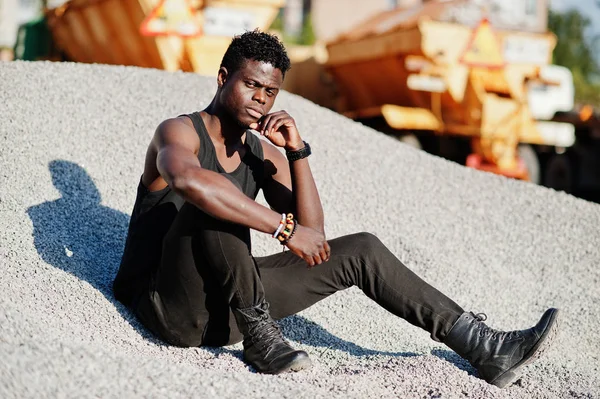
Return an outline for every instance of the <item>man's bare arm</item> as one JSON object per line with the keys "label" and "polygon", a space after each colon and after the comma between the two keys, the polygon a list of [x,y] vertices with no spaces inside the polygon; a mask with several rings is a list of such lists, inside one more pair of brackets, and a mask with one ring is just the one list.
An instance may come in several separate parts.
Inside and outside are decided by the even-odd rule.
{"label": "man's bare arm", "polygon": [[196,132],[188,125],[176,119],[164,121],[157,129],[153,143],[156,147],[157,155],[157,167],[160,174],[170,187],[187,201],[193,204],[215,218],[242,225],[266,233],[272,233],[278,225],[281,218],[280,214],[259,204],[245,195],[228,179],[215,172],[202,168],[196,154],[200,144]]}
{"label": "man's bare arm", "polygon": [[265,199],[275,209],[281,212],[292,211],[301,225],[314,229],[324,234],[324,218],[322,206],[316,185],[307,158],[292,162],[288,162],[285,156],[270,144],[264,142],[265,158],[273,164],[273,174],[264,189]]}
{"label": "man's bare arm", "polygon": [[[330,259],[330,247],[325,238],[323,210],[316,186],[307,159],[297,160],[289,165],[287,159],[275,148],[270,145],[264,144],[265,159],[273,164],[273,172],[270,180],[264,189],[266,198],[270,205],[279,210],[295,209],[295,216],[299,223],[294,238],[287,243],[288,248],[295,253],[304,258],[311,267]],[[275,113],[267,115],[251,127],[256,129],[276,146],[292,151],[305,147],[292,117],[283,110]],[[305,237],[311,237],[312,244],[318,244],[316,248],[311,244],[308,248]]]}
{"label": "man's bare arm", "polygon": [[[286,173],[290,173],[292,195],[296,211],[296,216],[300,224],[316,230],[324,234],[324,218],[322,206],[313,176],[306,158],[294,161],[284,166],[280,160],[283,155],[272,153],[272,160],[277,169],[277,173],[273,176],[275,180],[283,183],[287,182]],[[276,146],[282,147],[287,151],[293,151],[300,150],[304,145],[294,119],[284,110],[265,115],[254,127],[272,143]]]}

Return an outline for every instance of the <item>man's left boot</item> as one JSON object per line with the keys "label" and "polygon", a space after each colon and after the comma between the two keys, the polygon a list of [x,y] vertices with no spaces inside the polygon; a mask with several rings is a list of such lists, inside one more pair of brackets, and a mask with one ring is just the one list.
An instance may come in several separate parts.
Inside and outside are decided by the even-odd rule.
{"label": "man's left boot", "polygon": [[463,313],[453,326],[443,341],[449,347],[462,357],[469,361],[478,371],[480,377],[489,383],[502,388],[508,386],[518,378],[523,367],[539,357],[550,345],[557,333],[559,310],[552,308],[547,310],[536,325],[530,329],[524,330],[505,332],[492,329],[483,323],[487,317],[483,314]]}
{"label": "man's left boot", "polygon": [[242,309],[233,309],[237,324],[244,337],[243,344],[244,349],[243,356],[245,361],[256,369],[259,373],[277,374],[289,371],[299,371],[311,367],[312,363],[306,352],[294,349],[284,338],[276,321],[272,319],[268,310],[270,305],[263,300],[260,304]]}

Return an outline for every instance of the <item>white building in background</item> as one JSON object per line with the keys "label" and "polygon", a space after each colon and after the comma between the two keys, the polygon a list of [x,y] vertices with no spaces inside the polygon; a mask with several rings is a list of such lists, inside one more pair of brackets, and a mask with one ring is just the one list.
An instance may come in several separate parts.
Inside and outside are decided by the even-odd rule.
{"label": "white building in background", "polygon": [[0,0],[0,48],[12,48],[16,41],[18,27],[22,24],[37,18],[41,15],[42,5],[42,0]]}
{"label": "white building in background", "polygon": [[19,4],[18,0],[0,0],[0,49],[5,48],[11,48],[15,45],[18,25],[18,20]]}
{"label": "white building in background", "polygon": [[[42,14],[43,0],[0,0],[0,48],[12,48],[15,44],[17,37],[17,31],[19,26],[40,17]],[[57,7],[66,2],[68,0],[47,0],[47,6],[51,8]]]}
{"label": "white building in background", "polygon": [[293,36],[297,36],[301,34],[303,26],[304,12],[304,4],[303,0],[286,0],[286,5],[285,5],[283,14],[284,18],[284,30],[287,35]]}

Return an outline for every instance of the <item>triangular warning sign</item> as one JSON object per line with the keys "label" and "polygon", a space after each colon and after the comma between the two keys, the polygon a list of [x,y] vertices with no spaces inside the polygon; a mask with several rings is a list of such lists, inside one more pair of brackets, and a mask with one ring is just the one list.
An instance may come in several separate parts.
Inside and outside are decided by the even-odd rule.
{"label": "triangular warning sign", "polygon": [[188,0],[161,0],[159,4],[155,7],[142,23],[140,27],[141,34],[147,36],[154,36],[173,35],[187,37],[199,36],[202,32],[200,25],[196,19],[192,8]]}
{"label": "triangular warning sign", "polygon": [[461,63],[472,66],[490,68],[499,68],[505,65],[498,39],[494,33],[488,20],[484,19],[474,31],[472,36],[460,60]]}

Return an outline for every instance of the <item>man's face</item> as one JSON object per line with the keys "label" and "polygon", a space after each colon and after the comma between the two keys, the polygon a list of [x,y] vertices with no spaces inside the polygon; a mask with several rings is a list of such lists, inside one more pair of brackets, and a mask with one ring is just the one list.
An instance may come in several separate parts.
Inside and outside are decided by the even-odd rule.
{"label": "man's face", "polygon": [[282,71],[268,63],[252,60],[248,60],[240,69],[231,74],[225,75],[221,69],[219,75],[219,80],[223,82],[220,97],[221,102],[227,112],[241,127],[248,128],[250,124],[256,122],[270,111],[272,107],[283,81]]}

